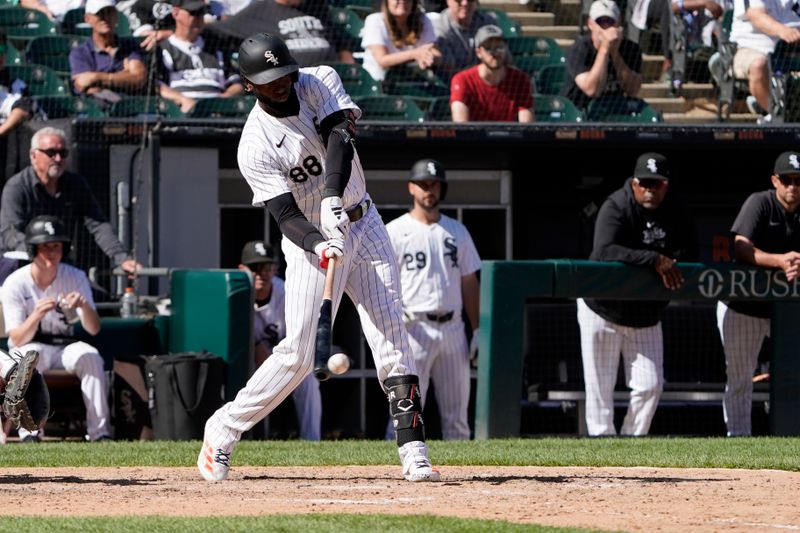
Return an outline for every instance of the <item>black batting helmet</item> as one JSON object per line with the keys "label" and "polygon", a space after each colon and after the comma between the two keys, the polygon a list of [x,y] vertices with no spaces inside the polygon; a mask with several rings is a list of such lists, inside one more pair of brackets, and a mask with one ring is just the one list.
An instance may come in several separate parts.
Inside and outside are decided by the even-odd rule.
{"label": "black batting helmet", "polygon": [[421,159],[415,163],[412,167],[409,179],[412,182],[430,180],[441,182],[441,188],[440,201],[444,201],[447,191],[447,184],[444,166],[439,161],[432,159]]}
{"label": "black batting helmet", "polygon": [[279,37],[264,33],[259,33],[246,38],[240,45],[238,61],[241,75],[252,83],[258,85],[266,84],[284,76],[298,71],[299,67],[296,60],[292,56],[286,45]]}
{"label": "black batting helmet", "polygon": [[62,221],[57,217],[49,215],[44,215],[33,218],[26,227],[25,234],[25,240],[28,254],[31,260],[36,256],[36,245],[51,242],[63,242],[63,250],[62,257],[66,257],[69,251],[71,240],[67,234],[66,228]]}

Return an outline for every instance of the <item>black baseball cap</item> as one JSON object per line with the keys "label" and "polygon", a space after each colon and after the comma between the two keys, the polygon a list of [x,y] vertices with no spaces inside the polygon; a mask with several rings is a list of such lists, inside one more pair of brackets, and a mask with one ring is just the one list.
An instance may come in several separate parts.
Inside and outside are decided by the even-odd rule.
{"label": "black baseball cap", "polygon": [[250,241],[245,244],[242,250],[241,259],[241,263],[245,265],[251,265],[263,263],[276,263],[277,261],[276,253],[270,244],[263,241]]}
{"label": "black baseball cap", "polygon": [[172,6],[178,7],[187,11],[192,12],[209,8],[204,0],[172,0]]}
{"label": "black baseball cap", "polygon": [[800,153],[792,151],[788,151],[780,154],[775,162],[774,170],[774,174],[778,176],[791,175],[800,175]]}
{"label": "black baseball cap", "polygon": [[669,165],[666,157],[661,154],[653,152],[641,154],[637,160],[634,172],[633,177],[645,179],[651,178],[660,179],[665,181],[669,181]]}

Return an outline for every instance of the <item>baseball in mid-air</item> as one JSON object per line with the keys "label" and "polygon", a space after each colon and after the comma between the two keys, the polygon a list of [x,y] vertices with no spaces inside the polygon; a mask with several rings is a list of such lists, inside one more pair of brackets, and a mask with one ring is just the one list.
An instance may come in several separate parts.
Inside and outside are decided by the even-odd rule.
{"label": "baseball in mid-air", "polygon": [[350,360],[348,356],[344,353],[339,352],[330,356],[327,363],[328,369],[334,374],[339,375],[343,374],[349,370],[350,364]]}

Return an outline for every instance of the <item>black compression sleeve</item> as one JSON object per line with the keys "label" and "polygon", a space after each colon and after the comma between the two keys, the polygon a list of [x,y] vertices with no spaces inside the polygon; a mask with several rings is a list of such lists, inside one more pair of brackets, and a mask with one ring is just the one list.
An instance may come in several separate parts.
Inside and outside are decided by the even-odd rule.
{"label": "black compression sleeve", "polygon": [[277,222],[282,233],[292,242],[305,250],[313,253],[316,245],[326,240],[317,228],[312,225],[299,209],[291,193],[286,193],[266,201],[266,207]]}
{"label": "black compression sleeve", "polygon": [[322,198],[333,196],[342,196],[349,180],[352,166],[352,161],[355,151],[353,142],[355,137],[355,116],[351,110],[340,110],[324,118],[320,126],[321,132],[327,149],[326,156],[326,167],[325,187]]}

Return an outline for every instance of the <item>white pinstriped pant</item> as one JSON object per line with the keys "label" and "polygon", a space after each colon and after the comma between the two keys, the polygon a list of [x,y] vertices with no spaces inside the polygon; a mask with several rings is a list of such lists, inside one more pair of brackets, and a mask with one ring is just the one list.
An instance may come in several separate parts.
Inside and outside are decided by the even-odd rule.
{"label": "white pinstriped pant", "polygon": [[[470,389],[470,376],[469,351],[463,321],[459,313],[454,313],[454,317],[446,323],[434,323],[423,318],[406,323],[412,353],[418,369],[421,401],[424,407],[431,379],[435,384],[435,396],[441,420],[442,436],[444,440],[469,440],[470,434],[468,419],[468,409]],[[396,437],[391,417],[387,423],[386,440],[392,440]]]}
{"label": "white pinstriped pant", "polygon": [[749,436],[752,432],[751,414],[752,410],[753,375],[758,363],[758,357],[764,338],[770,335],[770,319],[750,316],[733,310],[722,302],[717,303],[717,325],[724,351],[726,362],[727,381],[723,401],[723,412],[728,436]]}
{"label": "white pinstriped pant", "polygon": [[[315,254],[303,251],[284,237],[282,247],[287,262],[285,315],[287,334],[274,349],[272,354],[256,371],[232,402],[228,402],[212,416],[206,428],[214,447],[233,446],[241,435],[277,407],[312,370],[314,362],[315,336],[325,275]],[[417,373],[415,361],[409,355],[408,337],[403,323],[399,269],[387,233],[376,208],[372,207],[363,218],[347,227],[344,256],[337,262],[333,299],[333,314],[337,311],[342,296],[345,291],[356,306],[366,339],[372,351],[380,384],[388,377]]]}
{"label": "white pinstriped pant", "polygon": [[[41,373],[49,369],[64,369],[77,375],[80,381],[81,392],[87,415],[86,422],[88,440],[94,440],[102,436],[111,436],[109,425],[110,421],[107,379],[104,369],[104,362],[96,348],[84,342],[78,341],[64,346],[45,344],[34,342],[26,344],[18,349],[23,353],[32,350],[38,351],[40,355],[36,369]],[[21,439],[32,433],[21,428],[17,431]],[[40,430],[37,434],[41,435],[44,433]],[[59,406],[52,406],[57,410]]]}
{"label": "white pinstriped pant", "polygon": [[639,328],[619,325],[606,320],[590,309],[582,299],[577,299],[577,313],[580,329],[582,357],[586,396],[586,420],[588,432],[590,436],[615,435],[613,394],[617,376],[620,352],[622,353],[627,387],[631,389],[629,406],[620,433],[624,435],[642,436],[648,433],[663,387],[663,336],[660,322],[655,326]]}

